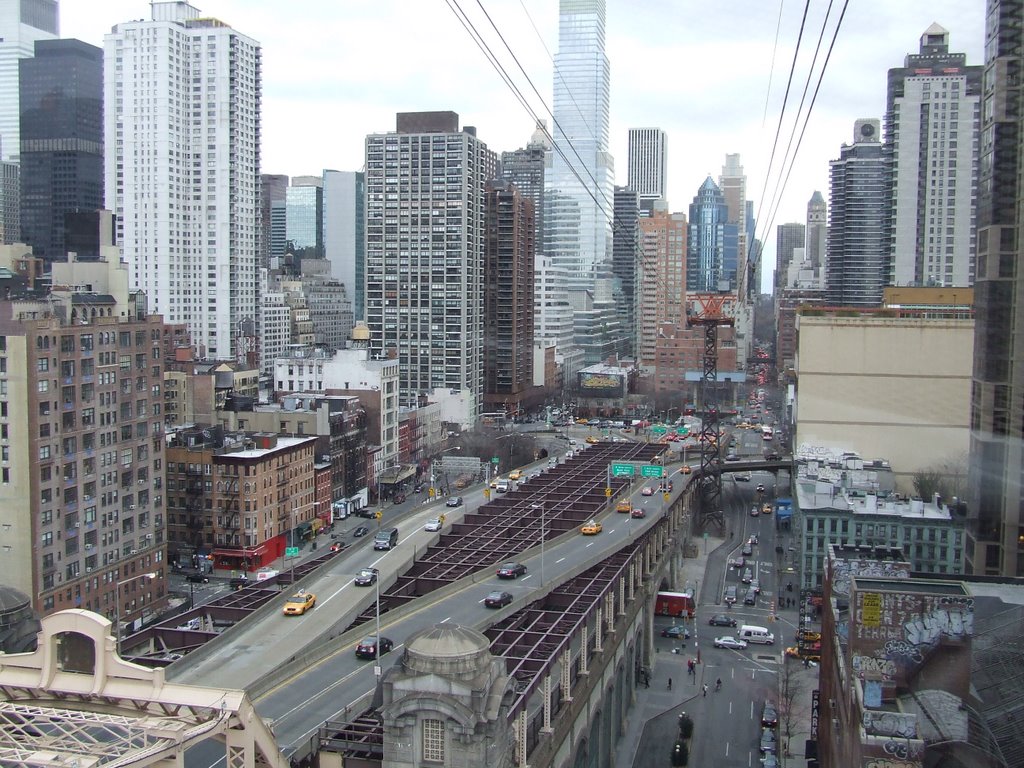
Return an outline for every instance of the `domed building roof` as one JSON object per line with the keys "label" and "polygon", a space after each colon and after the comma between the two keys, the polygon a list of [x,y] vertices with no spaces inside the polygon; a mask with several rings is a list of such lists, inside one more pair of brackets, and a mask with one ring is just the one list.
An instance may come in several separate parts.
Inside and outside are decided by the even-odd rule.
{"label": "domed building roof", "polygon": [[0,584],[0,613],[6,613],[20,609],[30,605],[30,600],[27,595],[12,587],[6,585]]}
{"label": "domed building roof", "polygon": [[466,679],[488,671],[492,660],[488,639],[476,630],[456,624],[444,623],[427,628],[407,643],[404,664],[408,671],[423,674],[436,674],[449,677]]}

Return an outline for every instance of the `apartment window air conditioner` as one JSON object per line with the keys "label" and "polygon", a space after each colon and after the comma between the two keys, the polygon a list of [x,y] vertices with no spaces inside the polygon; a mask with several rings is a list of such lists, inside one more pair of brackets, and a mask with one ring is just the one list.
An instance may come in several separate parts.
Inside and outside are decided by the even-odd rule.
{"label": "apartment window air conditioner", "polygon": [[77,528],[75,529],[80,528],[81,524],[80,522],[75,522],[74,527]]}
{"label": "apartment window air conditioner", "polygon": [[94,498],[90,495],[84,495],[84,497],[83,497],[85,501],[90,501]]}
{"label": "apartment window air conditioner", "polygon": [[86,551],[91,551],[94,547],[94,545],[90,544],[86,544],[84,547]]}
{"label": "apartment window air conditioner", "polygon": [[134,504],[130,504],[128,508],[130,509],[128,510],[134,510],[136,509],[136,505]]}
{"label": "apartment window air conditioner", "polygon": [[142,479],[141,479],[137,481],[139,485],[144,485],[146,481]]}
{"label": "apartment window air conditioner", "polygon": [[129,553],[131,555],[136,555],[138,552],[138,550],[136,549],[131,549]]}
{"label": "apartment window air conditioner", "polygon": [[86,569],[86,573],[91,573],[94,569],[91,567],[87,567]]}

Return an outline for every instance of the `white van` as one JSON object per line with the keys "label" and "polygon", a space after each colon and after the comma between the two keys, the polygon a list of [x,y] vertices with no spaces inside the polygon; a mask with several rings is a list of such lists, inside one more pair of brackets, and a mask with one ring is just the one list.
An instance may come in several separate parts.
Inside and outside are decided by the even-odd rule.
{"label": "white van", "polygon": [[506,479],[500,479],[496,484],[496,491],[499,493],[505,493],[509,492],[510,488],[510,481]]}
{"label": "white van", "polygon": [[750,643],[756,643],[772,645],[774,642],[774,635],[764,627],[752,625],[742,625],[737,632],[737,637]]}

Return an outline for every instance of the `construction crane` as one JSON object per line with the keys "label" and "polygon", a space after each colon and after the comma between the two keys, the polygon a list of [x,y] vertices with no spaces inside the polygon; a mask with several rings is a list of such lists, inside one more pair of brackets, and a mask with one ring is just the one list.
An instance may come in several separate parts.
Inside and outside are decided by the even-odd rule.
{"label": "construction crane", "polygon": [[699,439],[701,450],[700,494],[698,523],[702,529],[713,523],[723,532],[725,523],[721,500],[722,488],[720,447],[721,439],[720,416],[721,409],[718,399],[718,328],[724,326],[734,326],[735,320],[725,312],[727,301],[735,301],[735,295],[723,293],[688,294],[686,304],[686,320],[688,328],[703,327],[704,333],[703,369],[700,385],[700,401],[703,408],[702,423]]}

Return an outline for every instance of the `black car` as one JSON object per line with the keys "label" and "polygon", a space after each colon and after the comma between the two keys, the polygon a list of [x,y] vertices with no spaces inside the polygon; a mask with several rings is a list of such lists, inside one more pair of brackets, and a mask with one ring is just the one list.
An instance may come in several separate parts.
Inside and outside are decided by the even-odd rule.
{"label": "black car", "polygon": [[250,583],[248,577],[234,577],[229,580],[229,585],[231,589],[236,591],[245,587]]}
{"label": "black car", "polygon": [[375,512],[368,507],[366,507],[356,510],[355,515],[356,516],[369,519],[374,517]]}
{"label": "black car", "polygon": [[736,620],[726,615],[719,614],[712,616],[709,620],[709,625],[714,626],[718,626],[735,627],[737,624]]}
{"label": "black car", "polygon": [[510,562],[504,564],[498,568],[496,574],[499,578],[506,579],[515,579],[527,573],[527,567],[521,563],[515,562]]}
{"label": "black car", "polygon": [[690,634],[688,630],[683,627],[676,625],[675,625],[662,629],[661,634],[662,637],[677,639],[689,639]]}
{"label": "black car", "polygon": [[364,536],[368,534],[369,530],[366,526],[358,526],[353,532],[353,537],[359,538]]}
{"label": "black car", "polygon": [[765,701],[763,708],[761,721],[763,727],[774,728],[778,723],[778,716],[776,708],[769,701]]}
{"label": "black car", "polygon": [[191,571],[186,574],[186,581],[194,583],[208,583],[209,579],[208,575],[200,571]]}
{"label": "black car", "polygon": [[514,599],[512,593],[496,590],[488,594],[484,601],[485,606],[489,608],[501,608],[511,603]]}
{"label": "black car", "polygon": [[458,507],[462,505],[463,501],[462,496],[455,496],[449,497],[446,501],[446,507]]}
{"label": "black car", "polygon": [[[355,652],[356,657],[362,659],[372,659],[376,658],[378,654],[377,647],[377,636],[368,636],[361,641],[356,647]],[[391,651],[394,646],[393,641],[388,638],[382,636],[379,638],[380,642],[379,655],[383,655]]]}
{"label": "black car", "polygon": [[764,493],[765,491],[765,487],[763,483],[758,483],[756,487],[756,491],[759,493]]}
{"label": "black car", "polygon": [[778,452],[770,451],[771,452],[766,452],[764,456],[765,460],[770,461],[777,461],[781,460],[781,456]]}
{"label": "black car", "polygon": [[416,484],[414,488],[414,493],[418,494],[422,493],[425,487],[421,482],[420,484]]}
{"label": "black car", "polygon": [[364,568],[357,573],[354,579],[354,585],[359,586],[372,586],[377,581],[378,575],[378,570],[374,568]]}

